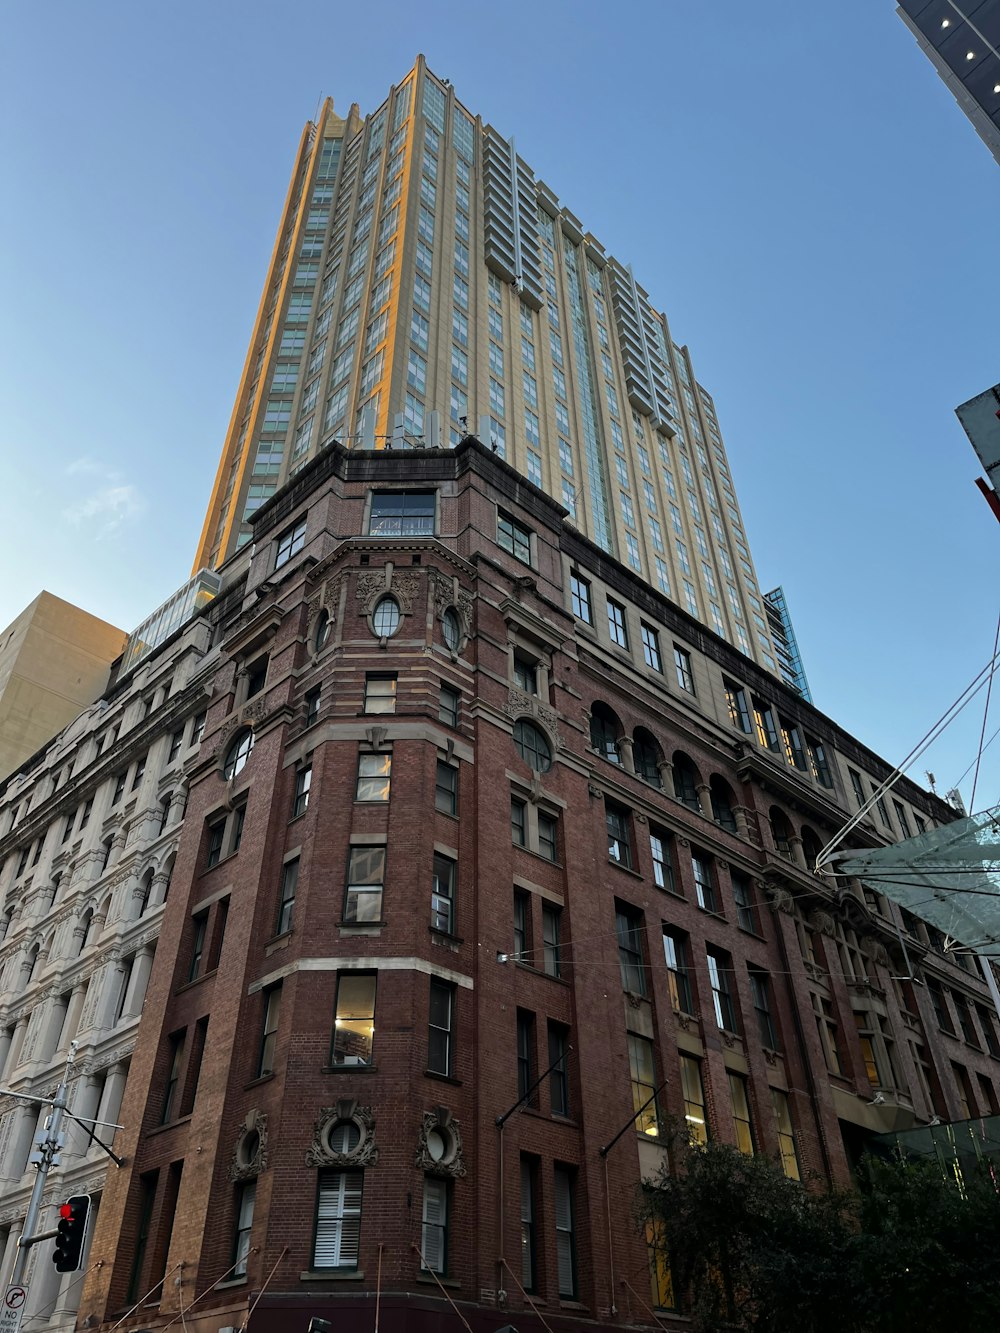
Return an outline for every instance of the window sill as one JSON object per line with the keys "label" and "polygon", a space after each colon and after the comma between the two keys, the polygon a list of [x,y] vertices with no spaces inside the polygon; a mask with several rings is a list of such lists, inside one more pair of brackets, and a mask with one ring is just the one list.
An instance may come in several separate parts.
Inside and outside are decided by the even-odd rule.
{"label": "window sill", "polygon": [[708,908],[704,907],[699,904],[698,909],[703,914],[723,923],[727,923],[727,919],[721,912]]}
{"label": "window sill", "polygon": [[577,1311],[578,1312],[589,1313],[589,1307],[576,1300],[563,1298],[561,1297],[559,1301],[560,1309]]}
{"label": "window sill", "polygon": [[439,1284],[445,1288],[460,1289],[461,1283],[457,1278],[448,1278],[438,1274],[433,1275],[428,1272],[419,1272],[416,1278],[417,1283],[432,1285],[436,1287]]}
{"label": "window sill", "polygon": [[544,862],[545,864],[561,868],[563,864],[556,859],[551,858],[534,848],[512,841],[512,846],[516,849]]}
{"label": "window sill", "polygon": [[343,1074],[372,1073],[377,1072],[377,1066],[373,1064],[339,1064],[333,1065],[327,1064],[321,1067],[321,1072],[328,1074]]}
{"label": "window sill", "polygon": [[215,1283],[214,1290],[225,1290],[230,1288],[234,1288],[246,1285],[248,1280],[246,1274],[238,1277],[234,1277],[227,1280]]}
{"label": "window sill", "polygon": [[198,976],[193,978],[179,986],[175,992],[176,995],[184,992],[197,986],[204,981],[216,975],[217,971],[217,966],[203,973]]}
{"label": "window sill", "polygon": [[201,873],[202,876],[209,874],[216,870],[221,866],[236,858],[239,853],[239,849],[228,853],[217,861],[211,865],[207,865]]}
{"label": "window sill", "polygon": [[620,871],[640,881],[644,879],[642,875],[630,867],[618,861],[611,857],[608,857],[608,864],[614,867]]}
{"label": "window sill", "polygon": [[328,1270],[308,1270],[300,1273],[300,1281],[310,1282],[327,1281],[358,1281],[363,1280],[365,1275],[362,1270],[341,1271],[334,1269]]}
{"label": "window sill", "polygon": [[288,821],[289,825],[303,819],[308,812],[308,806],[300,812],[291,816]]}
{"label": "window sill", "polygon": [[448,1075],[428,1069],[424,1071],[425,1077],[435,1080],[447,1083],[453,1086],[462,1086],[462,1080],[452,1075]]}
{"label": "window sill", "polygon": [[146,1137],[152,1137],[164,1133],[177,1127],[189,1123],[192,1117],[190,1112],[164,1124],[159,1125],[147,1132]]}
{"label": "window sill", "polygon": [[346,929],[352,932],[363,933],[373,933],[379,930],[385,926],[386,922],[382,920],[369,922],[362,922],[341,920],[337,922],[338,928],[342,930]]}
{"label": "window sill", "polygon": [[274,1079],[275,1075],[274,1071],[269,1071],[250,1080],[244,1085],[246,1089],[254,1088],[262,1085]]}
{"label": "window sill", "polygon": [[450,944],[460,945],[464,943],[464,937],[460,937],[452,932],[439,929],[432,925],[428,927],[430,935]]}

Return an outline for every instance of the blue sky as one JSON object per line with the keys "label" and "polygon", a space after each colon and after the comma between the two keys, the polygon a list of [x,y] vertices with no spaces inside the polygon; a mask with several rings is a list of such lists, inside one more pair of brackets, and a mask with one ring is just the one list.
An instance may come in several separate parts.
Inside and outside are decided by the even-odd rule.
{"label": "blue sky", "polygon": [[[555,4],[382,3],[372,26],[360,6],[251,0],[22,4],[5,11],[7,60],[0,98],[6,205],[0,218],[4,296],[0,318],[0,445],[7,463],[0,499],[7,573],[0,586],[0,626],[44,587],[130,629],[187,577],[217,464],[300,130],[324,94],[372,110],[421,50],[469,108],[516,138],[524,158],[651,293],[715,398],[762,585],[784,584],[817,705],[894,763],[905,755],[990,658],[997,624],[1000,528],[972,483],[979,465],[952,413],[955,405],[999,380],[997,239],[1000,172],[897,16],[892,0],[774,1],[763,10],[733,0]],[[932,766],[943,790],[973,761],[983,716],[981,694],[912,775]],[[1000,801],[1000,737],[985,754],[976,807]]]}

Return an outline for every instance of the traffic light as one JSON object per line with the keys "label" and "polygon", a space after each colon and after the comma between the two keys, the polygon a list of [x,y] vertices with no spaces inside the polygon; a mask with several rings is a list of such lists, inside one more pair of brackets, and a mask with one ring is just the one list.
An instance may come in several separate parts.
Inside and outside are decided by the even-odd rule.
{"label": "traffic light", "polygon": [[52,1258],[58,1272],[71,1272],[79,1269],[90,1215],[91,1200],[89,1195],[75,1195],[61,1205],[55,1246]]}

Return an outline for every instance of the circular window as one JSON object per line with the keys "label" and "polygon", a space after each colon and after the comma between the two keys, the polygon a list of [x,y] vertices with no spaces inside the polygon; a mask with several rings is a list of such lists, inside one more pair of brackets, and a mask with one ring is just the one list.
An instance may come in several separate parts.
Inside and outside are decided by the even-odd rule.
{"label": "circular window", "polygon": [[238,1157],[241,1165],[247,1168],[255,1164],[260,1148],[260,1134],[255,1130],[251,1130],[241,1139],[238,1149]]}
{"label": "circular window", "polygon": [[521,758],[535,771],[546,772],[551,768],[552,756],[550,744],[539,728],[529,721],[521,720],[515,724],[513,732],[514,744]]}
{"label": "circular window", "polygon": [[452,652],[457,652],[461,639],[461,627],[457,612],[452,608],[448,608],[443,615],[443,634],[446,645]]}
{"label": "circular window", "polygon": [[440,1162],[444,1160],[450,1148],[450,1141],[448,1135],[442,1130],[434,1127],[427,1135],[427,1154],[435,1162]]}
{"label": "circular window", "polygon": [[372,622],[374,631],[379,638],[390,637],[397,632],[401,621],[401,615],[398,605],[392,597],[383,597],[377,604],[372,615]]}
{"label": "circular window", "polygon": [[361,1132],[357,1123],[352,1120],[342,1120],[336,1122],[329,1131],[328,1138],[329,1149],[333,1152],[346,1155],[355,1151],[361,1142]]}
{"label": "circular window", "polygon": [[238,734],[232,743],[226,755],[224,767],[224,777],[229,780],[239,774],[245,765],[252,751],[254,740],[253,732],[249,729]]}
{"label": "circular window", "polygon": [[331,620],[328,612],[325,609],[320,611],[317,621],[314,638],[314,646],[316,653],[324,648],[329,638],[331,630]]}

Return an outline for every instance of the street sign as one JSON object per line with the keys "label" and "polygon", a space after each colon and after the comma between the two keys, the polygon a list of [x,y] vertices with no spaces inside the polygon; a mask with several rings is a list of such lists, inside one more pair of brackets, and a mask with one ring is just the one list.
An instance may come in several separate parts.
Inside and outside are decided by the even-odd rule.
{"label": "street sign", "polygon": [[0,1333],[18,1333],[20,1328],[27,1297],[27,1290],[24,1286],[16,1285],[7,1286],[0,1309]]}

